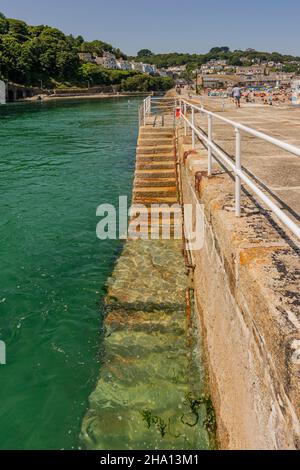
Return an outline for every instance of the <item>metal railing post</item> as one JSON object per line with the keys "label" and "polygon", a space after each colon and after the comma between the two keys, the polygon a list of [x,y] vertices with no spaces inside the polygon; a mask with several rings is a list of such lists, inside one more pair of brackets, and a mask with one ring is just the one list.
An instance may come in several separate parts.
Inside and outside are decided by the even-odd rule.
{"label": "metal railing post", "polygon": [[[187,124],[185,119],[184,121],[184,133],[186,137],[187,134]],[[184,116],[186,119],[187,106],[185,102],[184,105]]]}
{"label": "metal railing post", "polygon": [[208,116],[208,176],[211,176],[212,174],[212,150],[210,145],[212,142],[212,117],[209,113]]}
{"label": "metal railing post", "polygon": [[144,104],[143,108],[144,114],[144,126],[146,126],[146,100],[144,100]]}
{"label": "metal railing post", "polygon": [[236,151],[235,172],[235,213],[237,217],[241,217],[241,179],[236,172],[241,170],[241,133],[239,129],[235,127],[236,139]]}
{"label": "metal railing post", "polygon": [[192,127],[193,125],[192,130],[192,148],[195,149],[195,133],[194,129],[195,125],[195,112],[193,106],[192,109]]}

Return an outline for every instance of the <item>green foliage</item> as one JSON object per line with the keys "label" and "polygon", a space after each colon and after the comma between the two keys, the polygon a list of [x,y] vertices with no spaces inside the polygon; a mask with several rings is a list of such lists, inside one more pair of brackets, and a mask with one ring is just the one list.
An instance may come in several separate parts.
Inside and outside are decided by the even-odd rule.
{"label": "green foliage", "polygon": [[93,53],[98,55],[102,55],[104,51],[105,52],[109,52],[114,54],[117,58],[121,58],[125,59],[128,57],[124,54],[123,54],[121,50],[117,48],[113,48],[113,46],[109,44],[99,40],[95,40],[90,42],[84,42],[84,40],[81,44],[80,51],[82,52],[86,52]]}
{"label": "green foliage", "polygon": [[287,73],[298,73],[296,74],[300,73],[300,66],[296,64],[288,64],[284,66],[283,71]]}
{"label": "green foliage", "polygon": [[174,82],[171,78],[165,77],[167,78],[156,76],[151,76],[140,74],[134,76],[121,81],[121,87],[122,91],[128,91],[126,92],[137,91],[143,92],[156,91],[166,91],[174,87]]}
{"label": "green foliage", "polygon": [[212,54],[228,53],[230,52],[230,48],[226,46],[222,46],[224,47],[215,47],[211,49],[209,53]]}
{"label": "green foliage", "polygon": [[240,59],[240,56],[237,54],[232,54],[229,58],[228,63],[230,64],[228,65],[237,66],[242,66],[243,64]]}
{"label": "green foliage", "polygon": [[91,64],[82,64],[79,59],[78,52],[84,51],[101,54],[105,51],[110,51],[118,57],[126,57],[121,51],[102,41],[85,42],[82,36],[75,37],[71,35],[66,35],[58,29],[43,25],[31,26],[22,21],[15,19],[5,19],[4,15],[0,15],[0,73],[3,78],[18,83],[32,85],[39,85],[42,79],[45,85],[59,82],[64,83],[68,82],[79,84],[87,80],[95,84],[120,84],[122,80],[126,79],[131,75],[120,71],[104,71],[99,66]]}
{"label": "green foliage", "polygon": [[[262,61],[271,61],[284,63],[295,60],[300,61],[300,57],[294,57],[289,55],[285,55],[275,52],[270,53],[251,50],[244,51],[240,50],[230,51],[229,47],[225,46],[220,47],[214,47],[206,54],[184,54],[174,53],[145,55],[141,55],[141,53],[146,50],[141,50],[138,54],[138,60],[156,65],[158,67],[166,67],[186,65],[191,68],[194,69],[212,60],[228,60],[229,65],[251,65],[253,60],[258,63]],[[133,61],[137,59],[136,57],[132,57]],[[247,62],[243,62],[245,58]]]}
{"label": "green foliage", "polygon": [[0,19],[5,19],[6,17],[5,16],[1,11],[0,13]]}
{"label": "green foliage", "polygon": [[161,54],[141,56],[136,57],[132,57],[132,59],[156,65],[158,67],[163,67],[167,68],[167,67],[184,65],[192,62],[198,65],[204,64],[204,56],[195,54],[189,55],[191,54],[168,53],[170,54]]}
{"label": "green foliage", "polygon": [[19,42],[25,42],[27,38],[28,34],[28,28],[26,23],[20,20],[14,19],[7,19],[8,25],[8,33],[13,36],[17,38]]}
{"label": "green foliage", "polygon": [[134,76],[138,73],[132,71],[112,70],[103,68],[102,66],[96,64],[86,63],[80,66],[77,77],[78,82],[88,82],[93,85],[119,85],[122,81]]}
{"label": "green foliage", "polygon": [[153,55],[152,51],[148,49],[142,49],[137,53],[137,57],[149,57]]}
{"label": "green foliage", "polygon": [[0,35],[2,35],[7,34],[9,29],[9,25],[7,20],[0,17]]}

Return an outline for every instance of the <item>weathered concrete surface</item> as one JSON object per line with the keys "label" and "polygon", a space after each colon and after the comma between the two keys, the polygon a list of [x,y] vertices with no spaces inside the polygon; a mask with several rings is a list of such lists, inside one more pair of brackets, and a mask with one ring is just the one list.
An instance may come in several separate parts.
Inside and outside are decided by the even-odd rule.
{"label": "weathered concrete surface", "polygon": [[[184,138],[180,130],[180,153],[183,182],[184,202],[191,202],[188,188],[190,184],[195,188],[195,175],[197,174],[196,189],[205,212],[205,240],[203,248],[193,254],[196,265],[194,279],[196,300],[201,321],[212,395],[218,418],[218,438],[221,447],[227,449],[291,449],[300,448],[300,393],[299,389],[300,369],[300,272],[299,249],[289,233],[284,234],[268,211],[262,212],[253,199],[243,196],[243,216],[238,220],[234,214],[234,184],[231,178],[215,164],[214,169],[215,177],[206,177],[207,161],[207,151],[199,144],[196,152],[184,153],[191,150],[190,138]],[[224,129],[219,128],[219,144],[231,145],[230,138]],[[282,170],[275,170],[278,184]],[[252,148],[249,143],[249,159]],[[262,172],[263,166],[258,167]]]}

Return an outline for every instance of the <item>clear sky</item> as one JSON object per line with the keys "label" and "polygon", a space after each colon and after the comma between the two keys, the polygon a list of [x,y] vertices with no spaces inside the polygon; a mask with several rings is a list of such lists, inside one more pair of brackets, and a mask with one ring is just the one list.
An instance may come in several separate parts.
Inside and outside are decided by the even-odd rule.
{"label": "clear sky", "polygon": [[15,0],[0,0],[0,10],[8,17],[20,18],[31,24],[46,24],[60,28],[66,33],[84,36],[87,40],[100,39],[119,47],[127,54],[135,54],[140,48],[148,48],[155,52],[178,52],[203,53],[215,46],[228,46],[234,49],[242,49],[252,47],[258,50],[283,52],[300,56],[300,0],[294,0],[182,0]]}

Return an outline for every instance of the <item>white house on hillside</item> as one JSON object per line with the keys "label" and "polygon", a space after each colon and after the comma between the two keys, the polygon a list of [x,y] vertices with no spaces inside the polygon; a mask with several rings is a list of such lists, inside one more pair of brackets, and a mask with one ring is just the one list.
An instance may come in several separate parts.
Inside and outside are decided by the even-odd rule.
{"label": "white house on hillside", "polygon": [[116,61],[117,67],[118,69],[127,71],[128,70],[132,70],[132,66],[131,63],[122,59]]}

